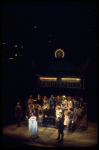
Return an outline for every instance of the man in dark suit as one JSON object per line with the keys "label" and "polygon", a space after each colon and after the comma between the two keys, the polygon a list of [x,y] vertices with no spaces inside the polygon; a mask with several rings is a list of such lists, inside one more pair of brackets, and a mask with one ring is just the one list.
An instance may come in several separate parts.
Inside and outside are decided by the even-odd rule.
{"label": "man in dark suit", "polygon": [[19,127],[21,122],[21,118],[23,115],[22,108],[18,102],[17,105],[15,108],[15,116],[17,119],[17,127]]}
{"label": "man in dark suit", "polygon": [[46,125],[50,126],[51,124],[51,112],[49,108],[49,104],[46,109],[44,111],[44,119],[45,125]]}
{"label": "man in dark suit", "polygon": [[55,113],[56,101],[56,96],[55,98],[53,94],[52,94],[49,100],[49,105],[51,113],[52,123],[54,126],[55,124]]}
{"label": "man in dark suit", "polygon": [[[58,138],[55,140],[59,140],[59,142],[62,142],[63,140],[63,135],[64,123],[64,118],[61,111],[60,113],[59,111],[59,118],[57,118],[58,124]],[[61,141],[60,138],[60,133],[61,135]]]}
{"label": "man in dark suit", "polygon": [[43,106],[43,100],[40,95],[40,93],[37,98],[35,103],[38,105],[39,105]]}

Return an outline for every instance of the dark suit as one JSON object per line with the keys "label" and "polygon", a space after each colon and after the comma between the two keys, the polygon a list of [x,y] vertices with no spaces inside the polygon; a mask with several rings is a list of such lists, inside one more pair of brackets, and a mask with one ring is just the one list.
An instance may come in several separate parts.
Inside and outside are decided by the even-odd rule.
{"label": "dark suit", "polygon": [[61,135],[61,140],[63,140],[63,135],[64,123],[64,117],[62,116],[63,117],[59,117],[58,126],[58,139],[60,139],[60,133]]}
{"label": "dark suit", "polygon": [[17,125],[20,126],[21,120],[22,115],[23,117],[22,107],[20,106],[16,106],[15,109],[15,115],[17,118]]}
{"label": "dark suit", "polygon": [[42,107],[43,103],[43,99],[39,98],[41,99],[37,99],[35,103],[41,105]]}
{"label": "dark suit", "polygon": [[[44,121],[47,125],[47,123],[51,124],[51,113],[50,109],[47,109],[47,107],[44,111]],[[46,114],[47,117],[45,117]]]}

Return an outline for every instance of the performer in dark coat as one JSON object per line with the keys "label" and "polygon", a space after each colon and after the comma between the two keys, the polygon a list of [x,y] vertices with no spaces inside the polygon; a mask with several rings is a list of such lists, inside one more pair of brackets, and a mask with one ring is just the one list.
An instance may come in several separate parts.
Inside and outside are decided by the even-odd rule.
{"label": "performer in dark coat", "polygon": [[17,105],[15,108],[15,117],[17,117],[17,127],[19,127],[21,122],[21,118],[23,115],[22,108],[18,102]]}
{"label": "performer in dark coat", "polygon": [[56,101],[56,96],[55,98],[52,94],[49,100],[49,105],[51,112],[51,116],[53,125],[55,125],[55,113]]}
{"label": "performer in dark coat", "polygon": [[36,101],[36,105],[37,104],[42,106],[43,104],[43,100],[39,94],[38,97]]}
{"label": "performer in dark coat", "polygon": [[72,99],[72,105],[75,110],[75,108],[78,109],[79,108],[79,104],[78,101],[77,101],[74,99]]}
{"label": "performer in dark coat", "polygon": [[49,104],[46,109],[44,111],[44,121],[45,125],[51,126],[49,125],[51,125],[51,110],[49,108]]}
{"label": "performer in dark coat", "polygon": [[43,100],[40,95],[41,94],[39,94],[35,102],[35,106],[37,117],[38,120],[38,108],[40,104],[42,108],[43,104]]}
{"label": "performer in dark coat", "polygon": [[[63,135],[64,123],[64,118],[61,111],[60,113],[59,111],[59,118],[57,118],[58,124],[58,138],[55,140],[60,140],[61,143],[63,140]],[[60,133],[61,135],[61,141],[60,138]]]}
{"label": "performer in dark coat", "polygon": [[39,105],[38,110],[38,124],[41,125],[42,125],[43,121],[43,110],[41,106],[42,105]]}
{"label": "performer in dark coat", "polygon": [[56,97],[56,105],[60,106],[61,104],[61,99],[59,95]]}

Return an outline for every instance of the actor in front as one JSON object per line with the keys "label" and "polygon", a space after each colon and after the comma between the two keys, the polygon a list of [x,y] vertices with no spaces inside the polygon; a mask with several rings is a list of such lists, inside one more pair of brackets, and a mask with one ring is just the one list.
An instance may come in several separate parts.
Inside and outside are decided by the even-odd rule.
{"label": "actor in front", "polygon": [[[59,111],[59,118],[57,118],[58,124],[58,138],[55,140],[59,140],[59,142],[62,142],[63,140],[63,136],[64,122],[64,118],[61,111],[60,113]],[[60,137],[60,133],[61,135],[61,140]]]}

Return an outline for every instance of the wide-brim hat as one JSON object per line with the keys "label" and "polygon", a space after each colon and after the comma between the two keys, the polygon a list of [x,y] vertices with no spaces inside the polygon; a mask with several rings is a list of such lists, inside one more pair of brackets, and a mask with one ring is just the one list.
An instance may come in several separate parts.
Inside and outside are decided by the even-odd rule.
{"label": "wide-brim hat", "polygon": [[66,96],[64,95],[61,97],[66,98]]}

